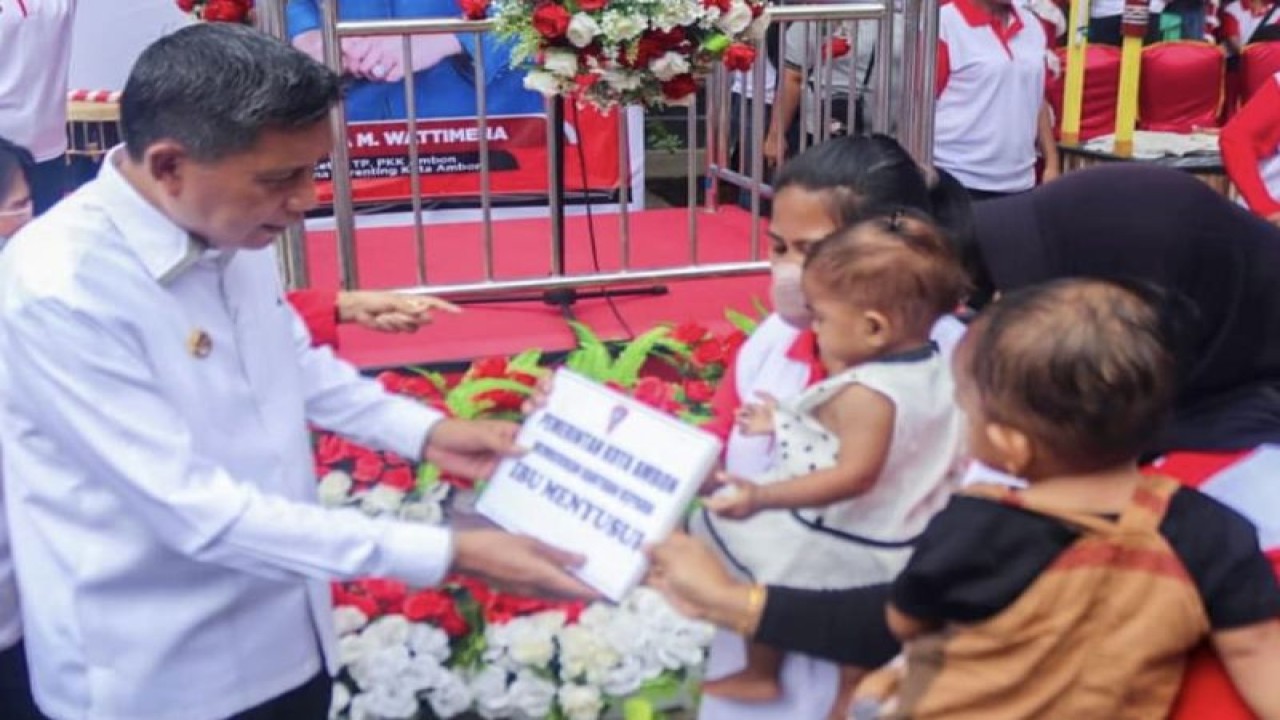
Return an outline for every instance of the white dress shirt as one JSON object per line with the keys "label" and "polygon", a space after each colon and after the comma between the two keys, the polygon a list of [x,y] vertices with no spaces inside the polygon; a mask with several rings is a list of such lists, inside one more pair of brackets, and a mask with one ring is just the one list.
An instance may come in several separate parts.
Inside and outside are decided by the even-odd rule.
{"label": "white dress shirt", "polygon": [[[323,666],[337,670],[328,579],[391,575],[420,586],[438,582],[453,557],[449,533],[441,528],[369,519],[356,511],[319,508],[307,422],[406,456],[416,456],[439,414],[409,399],[391,396],[324,349],[313,349],[298,316],[284,300],[272,251],[202,252],[185,233],[139,195],[114,167],[120,148],[111,152],[99,177],[18,234],[0,258],[0,399],[0,428],[10,529],[35,697],[43,712],[61,720],[213,720],[248,709],[304,683]],[[202,332],[211,340],[206,356],[193,348]]]}

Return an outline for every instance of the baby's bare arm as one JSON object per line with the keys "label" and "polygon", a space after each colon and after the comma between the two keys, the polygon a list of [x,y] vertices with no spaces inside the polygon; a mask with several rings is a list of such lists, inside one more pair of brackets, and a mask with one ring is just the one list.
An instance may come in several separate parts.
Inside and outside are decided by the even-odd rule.
{"label": "baby's bare arm", "polygon": [[1280,720],[1280,693],[1275,685],[1280,677],[1280,617],[1268,621],[1234,629],[1215,632],[1212,637],[1212,641],[1230,676],[1234,685],[1260,720]]}
{"label": "baby's bare arm", "polygon": [[822,406],[819,419],[839,440],[838,460],[834,467],[813,472],[784,481],[759,487],[756,499],[757,509],[789,509],[822,507],[866,493],[875,483],[887,458],[893,433],[895,410],[893,403],[885,396],[862,385],[850,385]]}

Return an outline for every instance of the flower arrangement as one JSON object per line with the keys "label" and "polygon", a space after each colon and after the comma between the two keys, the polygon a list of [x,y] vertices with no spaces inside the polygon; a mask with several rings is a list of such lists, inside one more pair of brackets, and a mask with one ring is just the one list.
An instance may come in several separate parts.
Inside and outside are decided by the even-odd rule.
{"label": "flower arrangement", "polygon": [[254,0],[176,0],[177,7],[184,12],[190,14],[198,20],[213,22],[226,22],[242,24],[253,24]]}
{"label": "flower arrangement", "polygon": [[[494,0],[493,13],[499,35],[513,40],[512,66],[528,70],[524,86],[548,96],[565,96],[606,110],[619,105],[637,104],[655,106],[692,104],[699,82],[721,61],[732,70],[749,70],[756,57],[755,45],[763,38],[767,23],[765,0]],[[465,14],[475,17],[477,0],[463,0]]]}
{"label": "flower arrangement", "polygon": [[[366,579],[332,586],[342,667],[334,689],[333,717],[347,720],[451,718],[469,711],[485,718],[554,718],[560,720],[594,720],[612,708],[629,717],[653,717],[654,707],[681,697],[699,673],[712,628],[681,617],[654,592],[641,587],[619,606],[541,600],[505,594],[474,579],[454,576],[437,588],[413,589],[390,579]],[[696,323],[656,327],[620,347],[611,347],[584,325],[573,325],[579,346],[564,358],[565,366],[696,424],[709,419],[713,391],[737,348],[757,323],[750,316],[729,312],[734,331],[719,335]],[[316,433],[315,450],[322,503],[420,522],[441,523],[453,505],[462,503],[476,491],[468,482],[443,475],[430,463],[414,467],[399,457],[366,449],[325,433]],[[507,358],[481,358],[455,378],[418,369],[384,372],[378,378],[392,391],[412,396],[454,417],[520,417],[523,401],[550,366],[537,350]]]}

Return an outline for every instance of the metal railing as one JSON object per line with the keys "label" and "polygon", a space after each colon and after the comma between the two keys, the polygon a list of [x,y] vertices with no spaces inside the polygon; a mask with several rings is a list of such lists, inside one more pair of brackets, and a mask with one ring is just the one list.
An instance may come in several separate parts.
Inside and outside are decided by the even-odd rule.
{"label": "metal railing", "polygon": [[[685,122],[687,187],[686,227],[688,254],[679,265],[656,268],[633,268],[628,204],[631,174],[626,112],[616,112],[620,138],[618,207],[620,269],[573,275],[565,271],[562,193],[550,193],[548,212],[553,221],[547,276],[499,279],[494,276],[493,214],[487,125],[484,53],[481,41],[472,62],[476,100],[480,167],[480,212],[483,229],[483,265],[481,277],[462,283],[432,284],[426,261],[426,233],[418,158],[420,153],[411,36],[439,34],[482,35],[493,30],[493,21],[438,18],[340,21],[336,0],[321,3],[323,54],[327,66],[342,72],[341,42],[348,37],[402,36],[402,61],[406,71],[405,93],[410,189],[417,286],[400,289],[455,298],[525,291],[634,284],[761,272],[766,267],[759,236],[762,199],[770,194],[761,153],[765,123],[763,103],[752,100],[742,105],[739,120],[749,117],[752,139],[749,171],[744,165],[747,153],[740,153],[738,167],[729,165],[726,121],[730,94],[729,73],[718,69],[709,81],[702,101],[707,117],[707,162],[698,164],[698,102],[688,108]],[[814,93],[801,95],[799,116],[803,124],[814,111],[822,120],[813,141],[825,140],[833,117],[833,97],[845,95],[852,114],[855,97],[871,97],[870,127],[877,131],[895,131],[891,96],[903,97],[895,133],[922,163],[929,162],[932,136],[934,54],[938,0],[906,0],[904,13],[880,2],[797,5],[767,9],[771,22],[803,28],[805,49],[799,72],[812,83]],[[751,237],[748,256],[732,262],[700,263],[698,190],[704,178],[708,209],[713,209],[722,182],[750,191]],[[344,107],[333,111],[332,204],[341,287],[360,288],[355,214]],[[859,57],[858,43],[868,37],[877,48],[894,47],[890,60],[902,55],[904,72],[900,93],[893,90],[895,62],[879,61],[868,78],[848,76],[849,85],[837,93],[832,85],[837,59],[818,49],[832,36],[842,33],[850,39],[850,56]],[[311,281],[304,229],[296,226],[282,237],[282,265],[290,287],[307,286]],[[260,27],[287,40],[283,0],[259,0]],[[761,42],[751,77],[752,98],[765,98],[766,49]],[[563,187],[562,169],[548,162],[549,188]],[[548,148],[564,129],[548,122]],[[785,57],[786,33],[781,34],[778,57]],[[797,151],[810,140],[803,133]],[[894,34],[900,25],[905,43]],[[859,31],[864,27],[874,28],[869,36]]]}

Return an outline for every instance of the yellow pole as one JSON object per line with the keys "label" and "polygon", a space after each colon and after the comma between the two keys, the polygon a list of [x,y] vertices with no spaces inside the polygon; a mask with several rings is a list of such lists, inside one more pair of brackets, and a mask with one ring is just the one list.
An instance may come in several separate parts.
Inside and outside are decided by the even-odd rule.
{"label": "yellow pole", "polygon": [[1118,91],[1114,155],[1128,157],[1132,155],[1134,133],[1137,117],[1142,47],[1149,20],[1148,0],[1126,0],[1122,23],[1123,34],[1120,81]]}
{"label": "yellow pole", "polygon": [[1061,139],[1064,144],[1079,144],[1086,56],[1089,0],[1071,0],[1069,10],[1067,59],[1065,73],[1062,127]]}

